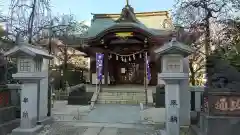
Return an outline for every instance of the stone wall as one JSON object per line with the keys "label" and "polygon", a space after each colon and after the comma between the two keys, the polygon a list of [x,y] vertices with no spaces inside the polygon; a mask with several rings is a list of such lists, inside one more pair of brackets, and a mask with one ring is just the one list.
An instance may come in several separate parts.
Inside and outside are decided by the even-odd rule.
{"label": "stone wall", "polygon": [[201,115],[200,122],[200,131],[202,135],[239,135],[240,133],[240,118],[238,117],[225,117],[227,116],[219,117],[213,116]]}

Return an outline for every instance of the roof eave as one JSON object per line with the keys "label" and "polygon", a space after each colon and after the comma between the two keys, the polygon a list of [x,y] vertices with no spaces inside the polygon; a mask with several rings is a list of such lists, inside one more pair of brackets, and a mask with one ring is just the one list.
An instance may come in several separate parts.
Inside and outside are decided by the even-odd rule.
{"label": "roof eave", "polygon": [[189,47],[190,48],[183,48],[176,45],[172,46],[170,46],[164,47],[166,46],[161,47],[154,51],[156,53],[158,53],[156,54],[163,56],[161,55],[169,54],[169,52],[173,51],[171,50],[176,50],[182,53],[179,54],[183,54],[184,58],[185,57],[191,54],[192,52],[193,54],[193,50]]}

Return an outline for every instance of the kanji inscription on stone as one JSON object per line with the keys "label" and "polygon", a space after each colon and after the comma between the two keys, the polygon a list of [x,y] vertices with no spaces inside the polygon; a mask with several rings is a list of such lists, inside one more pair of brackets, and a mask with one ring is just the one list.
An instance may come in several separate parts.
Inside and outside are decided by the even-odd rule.
{"label": "kanji inscription on stone", "polygon": [[171,116],[170,118],[170,122],[174,122],[177,123],[178,122],[178,118],[175,116]]}
{"label": "kanji inscription on stone", "polygon": [[24,118],[28,118],[28,112],[26,111],[25,110],[22,114],[23,119]]}
{"label": "kanji inscription on stone", "polygon": [[176,106],[177,105],[177,101],[175,100],[171,100],[170,103],[171,106]]}
{"label": "kanji inscription on stone", "polygon": [[23,100],[24,103],[27,103],[28,102],[28,98],[25,97]]}

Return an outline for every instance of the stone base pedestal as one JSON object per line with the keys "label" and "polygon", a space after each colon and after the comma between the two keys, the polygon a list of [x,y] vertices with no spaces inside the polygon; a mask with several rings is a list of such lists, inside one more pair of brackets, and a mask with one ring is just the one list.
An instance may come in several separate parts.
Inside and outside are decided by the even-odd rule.
{"label": "stone base pedestal", "polygon": [[202,135],[240,135],[240,119],[239,117],[235,117],[219,116],[209,116],[205,114],[201,114],[200,119],[200,131]]}
{"label": "stone base pedestal", "polygon": [[3,124],[0,124],[0,135],[7,135],[7,134],[12,132],[12,130],[18,127],[19,127],[20,123],[20,119],[16,119],[11,121],[10,121]]}
{"label": "stone base pedestal", "polygon": [[46,117],[42,119],[39,121],[42,125],[44,125],[51,124],[54,120],[54,118],[52,117]]}
{"label": "stone base pedestal", "polygon": [[43,126],[41,125],[37,125],[36,127],[28,129],[17,128],[12,131],[12,135],[35,135],[40,132],[43,128]]}
{"label": "stone base pedestal", "polygon": [[160,130],[161,135],[167,135],[166,130]]}

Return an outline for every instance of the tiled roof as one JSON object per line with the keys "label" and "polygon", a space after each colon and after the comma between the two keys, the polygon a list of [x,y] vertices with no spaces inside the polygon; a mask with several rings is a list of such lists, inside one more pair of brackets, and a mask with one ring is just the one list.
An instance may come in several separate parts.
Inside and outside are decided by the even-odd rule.
{"label": "tiled roof", "polygon": [[178,50],[177,52],[181,53],[185,56],[186,56],[192,53],[193,51],[193,50],[190,46],[183,44],[180,42],[176,41],[176,40],[174,37],[173,40],[168,43],[164,44],[164,46],[162,46],[154,51],[156,52],[154,53],[157,53],[161,55],[165,54],[169,54],[173,52],[177,53],[176,52],[176,50]]}
{"label": "tiled roof", "polygon": [[37,56],[41,56],[49,59],[53,58],[52,56],[48,54],[47,50],[45,50],[42,48],[36,46],[30,45],[26,43],[24,43],[26,44],[18,45],[14,47],[8,51],[4,53],[4,56],[10,56],[10,57],[15,55],[16,54],[20,52],[22,52],[29,55],[33,57]]}
{"label": "tiled roof", "polygon": [[144,24],[140,23],[127,22],[117,23],[113,20],[111,19],[96,19],[92,24],[91,26],[83,38],[89,38],[97,36],[97,35],[106,30],[109,30],[113,28],[128,27],[139,28],[153,35],[159,36],[168,34],[172,31],[167,30],[163,30],[150,28],[146,27]]}
{"label": "tiled roof", "polygon": [[[165,20],[169,20],[168,12],[167,11],[157,12],[150,12],[144,13],[138,14],[140,13],[134,13],[134,9],[129,5],[126,5],[122,10],[121,14],[94,14],[93,21],[92,19],[91,25],[87,32],[83,35],[79,35],[79,37],[86,38],[93,38],[97,36],[99,34],[105,31],[114,29],[123,28],[138,28],[152,35],[157,36],[165,35],[169,33],[167,30],[163,31],[155,30],[157,25],[157,27],[163,24],[159,24],[162,23],[159,18],[156,21],[156,19],[149,22],[149,19],[151,18],[146,19],[146,18],[140,18],[142,17],[150,16],[154,17],[152,16],[164,16]],[[146,24],[149,26],[149,23],[156,25],[156,26],[151,27],[147,27]],[[137,17],[137,15],[141,15],[142,16],[139,18]],[[76,35],[75,35],[76,37],[78,36]]]}

